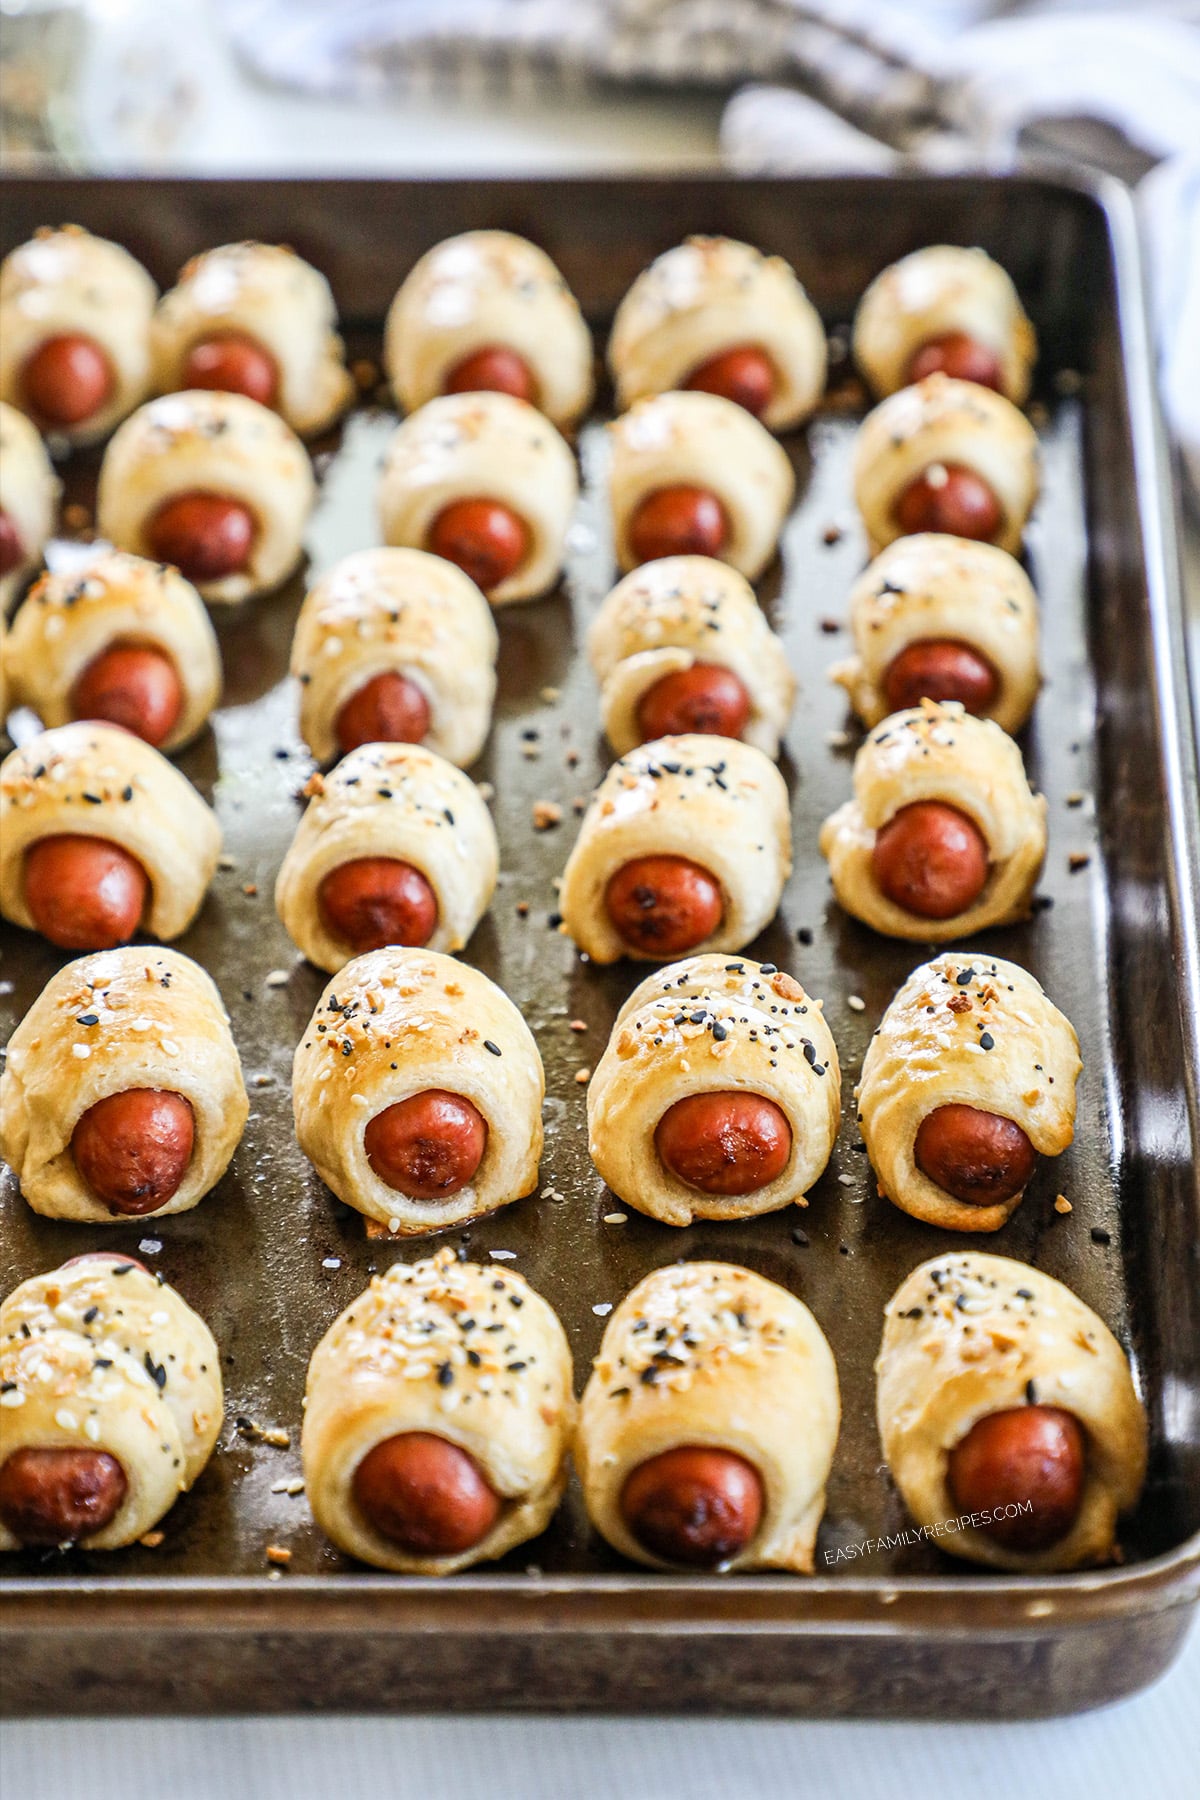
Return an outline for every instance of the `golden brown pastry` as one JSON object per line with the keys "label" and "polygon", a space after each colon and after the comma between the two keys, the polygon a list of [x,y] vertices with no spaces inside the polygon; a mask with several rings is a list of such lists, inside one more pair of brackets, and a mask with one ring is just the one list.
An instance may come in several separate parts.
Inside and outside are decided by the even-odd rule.
{"label": "golden brown pastry", "polygon": [[668,555],[699,554],[718,558],[753,582],[773,557],[794,490],[794,475],[786,453],[757,420],[733,401],[706,392],[668,392],[638,402],[611,425],[610,503],[617,560],[623,571]]}
{"label": "golden brown pastry", "polygon": [[179,1496],[193,1485],[212,1455],[224,1415],[219,1351],[207,1326],[177,1292],[133,1258],[95,1251],[23,1282],[0,1303],[0,1550],[59,1547],[76,1542],[89,1551],[130,1546],[157,1525]]}
{"label": "golden brown pastry", "polygon": [[922,533],[896,540],[871,563],[850,592],[850,619],[855,654],[831,668],[830,677],[845,688],[856,713],[868,727],[922,700],[960,700],[971,714],[992,719],[1010,735],[1022,729],[1032,710],[1040,684],[1037,598],[1025,572],[1014,558],[990,545],[942,534]]}
{"label": "golden brown pastry", "polygon": [[791,838],[787,789],[775,765],[760,751],[737,741],[690,734],[645,743],[612,765],[593,794],[563,875],[560,900],[565,930],[595,963],[612,963],[624,956],[663,963],[694,952],[737,952],[759,933],[775,914],[791,867]]}
{"label": "golden brown pastry", "polygon": [[0,1148],[32,1209],[49,1217],[99,1223],[153,1214],[156,1218],[192,1209],[216,1184],[232,1159],[249,1112],[237,1050],[219,993],[208,975],[191,959],[171,949],[127,947],[79,958],[53,976],[13,1034],[0,1084]]}
{"label": "golden brown pastry", "polygon": [[1075,1030],[1028,972],[1003,958],[943,955],[916,969],[895,995],[868,1047],[857,1092],[859,1124],[882,1194],[912,1216],[947,1229],[985,1232],[999,1229],[1018,1206],[1039,1156],[1058,1156],[1071,1145],[1074,1132],[1076,1082],[1082,1067]]}
{"label": "golden brown pastry", "polygon": [[0,398],[29,416],[41,430],[69,448],[92,443],[105,436],[143,400],[149,387],[149,325],[158,290],[144,268],[124,249],[75,225],[37,231],[34,238],[10,252],[0,267]]}
{"label": "golden brown pastry", "polygon": [[1037,348],[1036,335],[1007,272],[981,249],[935,244],[911,253],[884,270],[866,289],[854,320],[853,353],[875,396],[882,398],[937,370],[991,387],[1019,406],[1027,399]]}
{"label": "golden brown pastry", "polygon": [[803,422],[819,403],[826,378],[826,342],[821,320],[789,265],[779,256],[766,256],[747,244],[729,238],[694,236],[659,256],[635,281],[616,312],[608,354],[622,412],[641,399],[675,389],[694,389],[716,394],[742,405],[773,431],[785,431]]}
{"label": "golden brown pastry", "polygon": [[578,480],[572,452],[553,425],[528,402],[495,391],[443,395],[428,402],[399,426],[389,448],[379,489],[379,511],[386,544],[429,550],[464,569],[495,606],[537,597],[556,584],[563,561],[566,536],[578,495]]}
{"label": "golden brown pastry", "polygon": [[316,435],[331,426],[353,397],[354,383],[344,365],[344,346],[338,334],[334,299],[326,278],[287,246],[240,242],[213,248],[191,259],[181,271],[177,285],[161,298],[149,329],[155,386],[160,393],[201,388],[241,393],[278,412],[300,436]]}
{"label": "golden brown pastry", "polygon": [[122,726],[168,754],[181,748],[200,732],[219,700],[222,675],[217,639],[197,591],[175,569],[120,552],[102,552],[82,570],[46,574],[36,583],[16,617],[4,660],[14,702],[31,707],[49,729],[77,719],[97,719]]}
{"label": "golden brown pastry", "polygon": [[78,722],[44,732],[11,753],[0,766],[0,913],[11,922],[42,933],[61,948],[76,951],[113,948],[142,928],[165,942],[184,933],[200,909],[220,855],[221,832],[215,815],[180,772],[158,752],[128,732],[112,725]]}
{"label": "golden brown pastry", "polygon": [[1117,1519],[1136,1504],[1146,1473],[1147,1423],[1123,1350],[1100,1318],[1063,1284],[1021,1261],[955,1250],[915,1268],[888,1304],[877,1372],[878,1423],[886,1459],[901,1496],[916,1521],[943,1550],[967,1560],[1025,1575],[1063,1571],[1113,1560]]}
{"label": "golden brown pastry", "polygon": [[715,1261],[660,1268],[637,1285],[611,1315],[582,1400],[575,1457],[591,1522],[622,1555],[654,1568],[779,1569],[809,1573],[839,1427],[840,1409],[836,1363],[816,1319],[798,1298],[743,1268]]}
{"label": "golden brown pastry", "polygon": [[37,428],[15,407],[0,402],[0,617],[8,610],[29,575],[41,564],[45,542],[53,533],[61,487]]}
{"label": "golden brown pastry", "polygon": [[545,1079],[536,1043],[514,1003],[487,977],[450,957],[426,950],[388,948],[361,956],[337,973],[326,989],[294,1054],[293,1099],[298,1141],[323,1180],[343,1202],[403,1235],[422,1235],[483,1216],[533,1190],[543,1139],[541,1116]]}
{"label": "golden brown pastry", "polygon": [[339,1548],[376,1567],[408,1574],[444,1575],[499,1556],[543,1532],[565,1490],[575,1410],[570,1349],[563,1329],[551,1306],[512,1269],[458,1261],[449,1248],[412,1265],[397,1263],[371,1283],[332,1325],[313,1353],[308,1372],[302,1447],[307,1497],[318,1524]]}
{"label": "golden brown pastry", "polygon": [[650,739],[692,730],[737,738],[776,759],[797,689],[782,643],[771,629],[748,583],[729,566],[704,556],[678,556],[647,563],[624,578],[607,597],[589,627],[587,645],[592,668],[601,686],[601,710],[605,731],[618,756]]}
{"label": "golden brown pastry", "polygon": [[824,821],[819,840],[839,902],[849,913],[885,935],[921,942],[940,942],[1027,917],[1046,849],[1046,800],[1031,790],[1018,746],[994,722],[965,714],[961,702],[925,703],[889,717],[870,734],[854,759],[854,797]]}
{"label": "golden brown pastry", "polygon": [[381,548],[356,552],[342,559],[311,589],[297,618],[290,669],[300,685],[300,730],[315,758],[322,764],[366,741],[418,741],[462,768],[479,756],[491,724],[498,636],[490,608],[472,580],[447,561],[415,549]]}
{"label": "golden brown pastry", "polygon": [[472,230],[442,241],[423,255],[403,282],[390,307],[385,328],[385,368],[399,404],[411,413],[442,393],[501,391],[534,404],[561,430],[569,430],[590,407],[593,389],[591,337],[577,302],[551,258],[527,239],[502,230]]}
{"label": "golden brown pastry", "polygon": [[821,1009],[796,980],[773,966],[721,954],[694,957],[650,974],[622,1007],[588,1088],[589,1151],[599,1172],[620,1200],[670,1225],[685,1226],[695,1219],[736,1219],[756,1216],[804,1199],[828,1163],[839,1125],[841,1078],[837,1050]]}
{"label": "golden brown pastry", "polygon": [[935,373],[883,400],[864,420],[856,441],[853,463],[854,494],[874,554],[902,535],[934,531],[990,542],[1014,555],[1019,554],[1023,531],[1039,489],[1039,458],[1036,434],[1028,419],[1002,395],[972,382]]}
{"label": "golden brown pastry", "polygon": [[304,531],[316,496],[312,469],[304,446],[280,416],[241,394],[195,390],[165,395],[142,406],[117,432],[107,449],[100,472],[97,521],[99,531],[118,548],[176,566],[210,603],[232,603],[274,590],[294,571],[302,556]]}
{"label": "golden brown pastry", "polygon": [[499,850],[490,815],[476,785],[445,759],[418,745],[371,743],[351,752],[327,776],[315,776],[309,786],[310,803],[280,868],[275,893],[277,912],[299,950],[318,967],[334,974],[356,955],[394,943],[452,953],[464,947],[490,902],[498,873]]}

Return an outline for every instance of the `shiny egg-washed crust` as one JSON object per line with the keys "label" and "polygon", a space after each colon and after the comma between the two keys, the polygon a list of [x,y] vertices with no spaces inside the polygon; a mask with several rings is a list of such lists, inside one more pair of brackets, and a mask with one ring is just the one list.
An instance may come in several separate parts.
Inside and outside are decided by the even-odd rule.
{"label": "shiny egg-washed crust", "polygon": [[334,299],[326,278],[288,247],[254,242],[241,242],[213,248],[191,259],[180,272],[177,285],[162,296],[152,320],[150,334],[154,387],[161,394],[181,389],[187,354],[195,343],[224,332],[244,333],[272,357],[278,374],[277,409],[295,433],[308,437],[327,429],[347,407],[354,394],[354,382],[344,365],[344,346],[337,332]]}
{"label": "shiny egg-washed crust", "polygon": [[221,997],[207,973],[185,955],[167,948],[130,947],[90,954],[70,963],[51,979],[12,1036],[0,1087],[0,1153],[13,1169],[29,1206],[45,1216],[99,1224],[129,1223],[95,1199],[76,1168],[70,1145],[80,1117],[99,1101],[133,1088],[176,1092],[191,1103],[195,1125],[194,1150],[183,1179],[170,1200],[143,1219],[190,1211],[215,1185],[231,1161],[250,1110],[238,1055]]}
{"label": "shiny egg-washed crust", "polygon": [[530,371],[536,387],[535,404],[560,430],[569,430],[589,408],[594,391],[592,338],[575,299],[550,257],[526,239],[503,230],[473,230],[441,242],[419,259],[396,293],[386,318],[384,352],[385,369],[399,405],[411,413],[442,393],[447,377],[461,361],[487,347],[502,347],[518,353]]}
{"label": "shiny egg-washed crust", "polygon": [[718,928],[695,952],[735,952],[751,941],[775,914],[791,868],[791,835],[787,789],[776,767],[762,752],[736,740],[689,734],[651,741],[634,749],[610,767],[592,796],[563,874],[560,901],[565,930],[595,963],[607,964],[625,957],[650,961],[667,961],[632,950],[615,929],[604,902],[608,880],[629,861],[650,855],[687,858],[710,872],[720,885],[724,909]]}
{"label": "shiny egg-washed crust", "polygon": [[149,878],[151,897],[143,928],[165,942],[185,932],[201,908],[221,851],[221,832],[216,816],[186,778],[161,753],[117,726],[77,721],[40,734],[12,752],[0,766],[0,914],[21,927],[36,929],[23,894],[24,853],[39,839],[57,835],[94,836],[118,845],[136,858]]}
{"label": "shiny egg-washed crust", "polygon": [[851,589],[849,604],[855,654],[830,668],[830,678],[845,688],[857,715],[870,729],[889,714],[883,683],[892,660],[908,646],[931,639],[961,642],[985,657],[998,676],[997,694],[985,714],[1009,734],[1019,731],[1029,718],[1040,686],[1037,595],[1016,559],[991,545],[934,532],[898,538],[871,563]]}
{"label": "shiny egg-washed crust", "polygon": [[[569,1447],[576,1414],[571,1353],[563,1327],[551,1306],[512,1269],[459,1262],[451,1249],[414,1264],[395,1263],[352,1302],[317,1345],[309,1364],[302,1441],[306,1493],[317,1523],[339,1548],[376,1567],[407,1574],[444,1575],[499,1556],[543,1532],[566,1489]],[[358,1465],[377,1444],[407,1432],[430,1433],[470,1454],[503,1504],[494,1525],[481,1542],[460,1554],[438,1557],[409,1555],[378,1532],[354,1502],[353,1478]]]}
{"label": "shiny egg-washed crust", "polygon": [[390,545],[425,549],[436,519],[447,506],[458,500],[487,499],[503,503],[523,521],[529,532],[529,549],[521,565],[486,596],[493,606],[535,598],[555,586],[562,566],[566,536],[578,496],[578,477],[572,452],[553,424],[532,405],[504,393],[482,392],[437,396],[400,424],[390,443],[379,488],[378,501],[384,541]]}
{"label": "shiny egg-washed crust", "polygon": [[[0,1465],[19,1449],[68,1448],[105,1452],[120,1462],[129,1487],[120,1508],[103,1530],[79,1540],[84,1550],[114,1550],[132,1544],[158,1524],[180,1494],[192,1487],[213,1452],[224,1415],[219,1351],[206,1324],[171,1286],[116,1253],[34,1276],[9,1293],[0,1306]],[[0,1521],[0,1552],[20,1549],[20,1543]]]}
{"label": "shiny egg-washed crust", "polygon": [[0,579],[0,617],[7,611],[32,571],[41,564],[45,543],[54,530],[61,485],[35,425],[16,407],[0,402],[0,509],[15,527],[22,551],[22,561]]}
{"label": "shiny egg-washed crust", "polygon": [[75,682],[93,660],[115,644],[135,644],[160,648],[173,664],[183,694],[179,719],[161,748],[167,754],[182,748],[203,728],[220,697],[222,673],[219,649],[211,622],[196,589],[173,568],[120,552],[102,552],[82,569],[41,576],[17,614],[6,651],[6,668],[14,702],[31,706],[48,729],[66,724],[74,717],[70,698]]}
{"label": "shiny egg-washed crust", "polygon": [[411,865],[424,875],[437,898],[437,918],[428,949],[453,953],[464,947],[490,902],[498,873],[499,850],[491,817],[474,781],[423,745],[371,743],[348,754],[327,776],[315,775],[306,790],[311,800],[280,866],[274,897],[278,914],[297,947],[316,966],[333,974],[351,960],[355,952],[336,937],[323,919],[318,902],[320,884],[336,867],[361,858],[391,858]]}
{"label": "shiny egg-washed crust", "polygon": [[855,499],[866,527],[872,555],[902,535],[894,510],[905,490],[930,467],[954,465],[970,469],[988,485],[999,504],[1002,519],[994,542],[1014,556],[1020,552],[1023,531],[1039,489],[1039,454],[1036,434],[1028,419],[1004,397],[987,388],[937,373],[884,399],[861,423],[855,445],[852,470]]}
{"label": "shiny egg-washed crust", "polygon": [[[841,1080],[838,1054],[819,1001],[813,1001],[795,979],[772,966],[721,955],[704,955],[677,962],[646,977],[624,1004],[588,1087],[589,1151],[599,1173],[620,1200],[669,1225],[687,1226],[696,1218],[722,1220],[755,1217],[793,1203],[804,1207],[807,1193],[827,1166],[839,1124]],[[787,1166],[775,1180],[747,1195],[708,1195],[684,1183],[661,1162],[654,1137],[659,1122],[673,1104],[698,1093],[726,1091],[761,1095],[781,1107],[791,1128],[792,1146]]]}
{"label": "shiny egg-washed crust", "polygon": [[1148,1428],[1126,1356],[1107,1326],[1071,1290],[1039,1270],[1011,1258],[951,1250],[915,1268],[888,1303],[876,1370],[878,1426],[887,1464],[915,1522],[927,1528],[958,1520],[960,1510],[948,1487],[949,1454],[979,1420],[993,1413],[1034,1404],[1066,1409],[1086,1433],[1086,1469],[1080,1512],[1068,1534],[1038,1553],[1004,1548],[968,1522],[937,1536],[939,1547],[969,1561],[1020,1574],[1038,1575],[1113,1561],[1117,1519],[1135,1505],[1145,1478]]}
{"label": "shiny egg-washed crust", "polygon": [[766,256],[750,245],[724,237],[694,236],[660,255],[635,281],[617,309],[608,350],[620,411],[641,399],[683,387],[694,370],[729,348],[751,346],[766,351],[775,373],[775,390],[762,415],[762,423],[771,431],[791,430],[814,411],[824,390],[827,358],[825,335],[820,317],[789,265],[779,256]]}
{"label": "shiny egg-washed crust", "polygon": [[917,351],[933,339],[961,333],[993,352],[1000,362],[1003,394],[1020,407],[1027,399],[1037,348],[1036,335],[1007,272],[981,249],[935,244],[918,250],[885,269],[864,292],[855,316],[852,345],[854,357],[875,396],[882,398],[908,385],[910,365]]}
{"label": "shiny egg-washed crust", "polygon": [[633,517],[642,501],[660,489],[682,485],[703,488],[718,498],[728,519],[729,539],[719,558],[753,582],[772,559],[794,492],[794,477],[789,457],[763,426],[737,403],[702,391],[665,392],[640,401],[608,427],[611,435],[610,501],[617,561],[624,572],[638,565],[628,538]]}
{"label": "shiny egg-washed crust", "polygon": [[243,395],[202,390],[188,390],[159,397],[140,408],[115,434],[105,453],[99,477],[97,529],[119,548],[144,556],[150,553],[145,531],[160,506],[185,493],[200,491],[234,500],[249,509],[256,526],[246,567],[232,574],[196,585],[206,601],[232,604],[275,589],[294,571],[302,555],[304,530],[315,499],[315,484],[309,457],[297,436],[280,416]]}
{"label": "shiny egg-washed crust", "polygon": [[[298,1142],[323,1180],[340,1200],[402,1235],[422,1235],[476,1219],[528,1194],[536,1184],[543,1139],[541,1112],[545,1080],[536,1042],[515,1004],[485,975],[445,954],[389,947],[367,954],[346,965],[328,984],[296,1049],[293,1070],[293,1102]],[[416,1094],[439,1088],[463,1096],[478,1109],[488,1128],[483,1158],[472,1182],[441,1201],[414,1200],[389,1187],[371,1169],[364,1143],[365,1128],[374,1115]]]}
{"label": "shiny egg-washed crust", "polygon": [[[869,736],[856,754],[853,777],[854,797],[826,819],[820,830],[819,848],[828,861],[836,898],[848,912],[884,935],[925,943],[942,942],[1027,918],[1046,850],[1046,801],[1030,789],[1019,747],[994,721],[967,716],[960,702],[925,703],[887,717]],[[929,919],[896,905],[878,886],[872,863],[876,834],[903,808],[920,801],[939,801],[973,819],[988,847],[989,873],[983,890],[968,909],[950,918]]]}
{"label": "shiny egg-washed crust", "polygon": [[105,403],[79,425],[53,428],[53,439],[73,448],[100,441],[145,398],[150,382],[149,328],[158,290],[146,271],[126,250],[75,225],[38,231],[32,239],[12,251],[0,266],[0,399],[25,412],[21,375],[26,362],[48,338],[79,334],[93,341],[105,353],[113,379],[112,392]]}
{"label": "shiny egg-washed crust", "polygon": [[909,1215],[945,1229],[974,1232],[999,1230],[1019,1205],[1024,1191],[1001,1203],[983,1206],[960,1202],[933,1182],[915,1164],[914,1144],[923,1119],[940,1107],[960,1103],[1016,1122],[1041,1156],[1058,1156],[1070,1146],[1074,1133],[1076,1083],[1082,1067],[1076,1032],[1032,976],[1013,962],[962,954],[940,956],[916,969],[895,995],[868,1047],[856,1096],[860,1128],[881,1193]]}
{"label": "shiny egg-washed crust", "polygon": [[617,755],[624,755],[643,740],[637,721],[638,703],[660,679],[704,661],[727,668],[739,677],[750,699],[750,712],[741,740],[777,759],[797,688],[783,645],[771,629],[748,582],[728,565],[704,556],[680,556],[652,561],[629,574],[611,591],[592,620],[587,637],[588,659],[601,686],[600,705],[605,732]]}
{"label": "shiny egg-washed crust", "polygon": [[609,1320],[581,1404],[575,1456],[590,1520],[620,1554],[655,1569],[672,1567],[641,1548],[623,1520],[620,1503],[626,1480],[641,1463],[682,1445],[714,1447],[735,1452],[758,1470],[765,1494],[760,1529],[745,1550],[723,1567],[736,1572],[770,1568],[809,1574],[841,1419],[837,1371],[830,1345],[806,1305],[782,1288],[735,1264],[694,1262],[661,1268],[647,1276],[623,1299]]}
{"label": "shiny egg-washed crust", "polygon": [[317,761],[327,763],[339,753],[335,722],[343,704],[377,675],[389,671],[401,673],[420,688],[429,706],[430,722],[424,745],[463,768],[479,756],[490,726],[496,683],[497,631],[490,608],[475,583],[456,566],[418,549],[380,548],[354,552],[337,563],[308,593],[296,622],[290,669],[300,686],[300,732]]}

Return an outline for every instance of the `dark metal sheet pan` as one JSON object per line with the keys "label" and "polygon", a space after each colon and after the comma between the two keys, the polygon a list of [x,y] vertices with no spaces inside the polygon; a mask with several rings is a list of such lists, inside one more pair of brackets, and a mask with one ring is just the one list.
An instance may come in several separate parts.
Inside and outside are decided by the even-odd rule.
{"label": "dark metal sheet pan", "polygon": [[[3,1703],[11,1711],[585,1708],[1023,1716],[1093,1705],[1145,1684],[1174,1654],[1200,1587],[1200,1221],[1197,1202],[1197,808],[1169,479],[1157,423],[1134,228],[1124,192],[1043,177],[827,181],[10,182],[4,248],[43,223],[74,219],[125,242],[164,284],[192,251],[245,235],[292,242],[331,276],[355,356],[378,356],[382,310],[418,253],[451,231],[489,223],[527,232],[558,259],[599,333],[635,272],[687,231],[726,231],[788,256],[831,325],[844,324],[869,277],[904,250],[938,239],[982,244],[1013,272],[1043,342],[1037,411],[1047,475],[1027,554],[1043,602],[1048,682],[1025,742],[1031,772],[1050,800],[1050,851],[1035,919],[976,943],[1029,965],[1078,1026],[1085,1056],[1077,1140],[997,1237],[967,1241],[1030,1260],[1074,1286],[1128,1346],[1153,1424],[1151,1476],[1117,1568],[1049,1579],[995,1578],[903,1542],[850,1562],[837,1550],[904,1529],[874,1431],[872,1368],[884,1302],[906,1271],[947,1241],[878,1199],[851,1120],[850,1093],[870,1031],[895,988],[924,952],[874,937],[831,904],[817,824],[848,792],[854,743],[840,694],[823,680],[864,546],[849,497],[848,457],[861,396],[842,367],[820,418],[790,442],[800,483],[780,562],[759,589],[803,682],[783,765],[792,796],[797,865],[778,920],[755,946],[824,997],[847,1077],[844,1130],[807,1212],[677,1233],[633,1214],[620,1226],[587,1158],[579,1067],[593,1065],[636,971],[588,969],[548,923],[574,824],[571,808],[607,763],[581,633],[613,577],[602,507],[603,428],[581,433],[585,494],[561,593],[503,613],[497,724],[475,777],[493,784],[504,866],[495,902],[466,954],[514,995],[537,1032],[549,1079],[542,1184],[564,1198],[521,1202],[467,1232],[472,1256],[503,1248],[563,1314],[582,1381],[603,1328],[594,1306],[617,1300],[647,1269],[679,1256],[737,1259],[801,1293],[828,1333],[839,1361],[845,1416],[815,1577],[661,1578],[622,1566],[588,1530],[576,1487],[547,1535],[493,1568],[439,1583],[378,1576],[349,1563],[322,1541],[302,1499],[275,1491],[298,1472],[300,1401],[310,1347],[375,1268],[426,1248],[376,1242],[317,1182],[293,1143],[288,1085],[291,1051],[323,982],[292,953],[269,898],[310,765],[297,738],[285,660],[304,581],[217,619],[228,683],[222,712],[181,765],[218,808],[232,858],[182,947],[213,971],[229,1004],[252,1095],[252,1118],[229,1175],[196,1212],[105,1231],[38,1220],[5,1177],[0,1194],[3,1287],[88,1247],[139,1249],[206,1314],[225,1352],[229,1423],[208,1472],[167,1518],[160,1548],[5,1561]],[[310,571],[375,540],[373,481],[393,417],[369,403],[316,451],[324,487],[309,539]],[[7,1031],[59,962],[41,942],[6,927],[0,935]],[[564,804],[563,826],[535,834],[531,806],[542,797]],[[95,460],[70,467],[68,498],[88,503]],[[291,1431],[287,1450],[247,1436],[237,1419]],[[268,1578],[267,1543],[293,1550],[286,1576]]]}

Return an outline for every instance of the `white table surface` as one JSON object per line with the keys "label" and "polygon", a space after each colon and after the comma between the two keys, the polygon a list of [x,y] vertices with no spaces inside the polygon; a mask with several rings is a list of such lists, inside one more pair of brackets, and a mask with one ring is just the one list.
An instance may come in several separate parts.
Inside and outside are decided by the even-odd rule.
{"label": "white table surface", "polygon": [[[782,1800],[805,1792],[838,1800],[921,1793],[922,1800],[1131,1800],[1193,1800],[1200,1787],[1200,1631],[1194,1630],[1173,1669],[1148,1692],[1103,1710],[1069,1719],[1015,1725],[907,1724],[678,1719],[330,1718],[18,1722],[0,1727],[0,1796],[5,1800],[315,1800],[367,1792],[381,1800],[583,1800],[607,1792],[632,1800]],[[112,7],[113,32],[93,49],[89,119],[96,169],[115,173],[135,166],[194,173],[550,172],[563,170],[717,166],[717,99],[608,94],[453,102],[439,96],[372,108],[311,101],[251,88],[203,23],[205,7],[188,4],[193,26],[187,57],[201,103],[190,127],[154,158],[123,129],[107,70],[126,55],[121,6]],[[1191,531],[1188,558],[1195,673],[1200,671],[1200,535]],[[164,0],[164,12],[179,14],[179,0]]]}

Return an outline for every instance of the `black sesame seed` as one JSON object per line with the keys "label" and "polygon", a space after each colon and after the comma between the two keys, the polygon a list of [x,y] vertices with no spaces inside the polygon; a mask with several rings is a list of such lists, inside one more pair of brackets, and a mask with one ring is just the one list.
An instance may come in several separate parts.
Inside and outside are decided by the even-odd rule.
{"label": "black sesame seed", "polygon": [[94,1305],[87,1310],[83,1316],[83,1324],[91,1324],[99,1314],[100,1309],[98,1305]]}
{"label": "black sesame seed", "polygon": [[149,1351],[145,1351],[144,1364],[147,1372],[160,1391],[165,1388],[167,1377],[165,1365],[155,1363]]}
{"label": "black sesame seed", "polygon": [[985,1031],[981,1035],[979,1041],[981,1048],[986,1051],[990,1051],[994,1046],[995,1041],[991,1034]]}
{"label": "black sesame seed", "polygon": [[491,1054],[497,1057],[502,1055],[501,1048],[491,1040],[484,1040],[484,1048]]}
{"label": "black sesame seed", "polygon": [[94,1013],[86,1013],[76,1017],[76,1023],[86,1027],[93,1027],[99,1023],[98,1015]]}
{"label": "black sesame seed", "polygon": [[446,1387],[453,1384],[455,1378],[453,1368],[448,1360],[439,1365],[436,1378],[439,1386]]}

